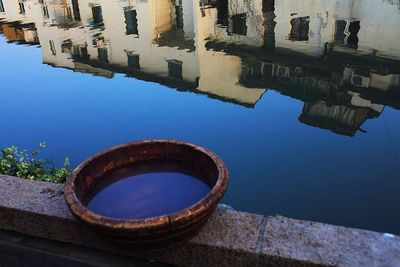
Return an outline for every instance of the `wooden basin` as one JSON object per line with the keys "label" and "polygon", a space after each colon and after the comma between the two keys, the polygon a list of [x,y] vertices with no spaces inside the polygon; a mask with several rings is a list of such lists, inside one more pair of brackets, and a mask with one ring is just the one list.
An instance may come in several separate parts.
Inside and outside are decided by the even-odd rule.
{"label": "wooden basin", "polygon": [[[226,191],[228,179],[228,172],[222,160],[215,154],[209,150],[195,145],[182,142],[166,140],[152,140],[131,143],[118,146],[104,151],[86,160],[75,169],[65,184],[65,199],[68,206],[74,216],[89,227],[111,241],[127,243],[138,249],[144,249],[164,247],[189,238],[199,230],[214,210]],[[174,213],[145,219],[131,219],[127,220],[105,217],[90,211],[85,205],[90,190],[98,183],[103,182],[107,175],[124,168],[133,168],[143,166],[149,166],[153,163],[172,162],[179,167],[200,174],[211,187],[211,191],[203,198],[191,206]]]}

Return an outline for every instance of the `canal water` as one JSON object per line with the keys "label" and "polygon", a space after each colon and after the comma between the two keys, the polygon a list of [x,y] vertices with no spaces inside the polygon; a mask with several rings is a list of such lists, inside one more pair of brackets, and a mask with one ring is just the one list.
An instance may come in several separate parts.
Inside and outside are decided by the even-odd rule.
{"label": "canal water", "polygon": [[61,164],[65,156],[69,156],[73,167],[90,156],[110,146],[141,139],[178,139],[208,147],[224,159],[230,171],[230,185],[223,202],[239,210],[269,215],[280,215],[378,231],[400,234],[400,0],[330,0],[323,1],[295,0],[120,0],[104,0],[26,1],[0,0],[0,148],[14,145],[32,150],[42,141],[48,142],[44,155]]}

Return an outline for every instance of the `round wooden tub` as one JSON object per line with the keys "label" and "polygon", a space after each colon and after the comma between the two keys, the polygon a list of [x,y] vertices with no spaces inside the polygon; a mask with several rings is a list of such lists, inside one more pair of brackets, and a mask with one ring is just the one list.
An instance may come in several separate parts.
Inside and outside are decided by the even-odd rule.
{"label": "round wooden tub", "polygon": [[[209,150],[195,145],[182,142],[167,140],[151,140],[124,144],[104,151],[86,160],[75,169],[67,180],[65,186],[65,200],[73,215],[80,221],[109,240],[116,242],[128,243],[137,249],[148,249],[164,247],[188,239],[196,233],[207,220],[216,207],[226,191],[228,179],[228,172],[222,160],[215,154]],[[85,204],[89,193],[92,188],[109,174],[124,168],[135,168],[135,166],[151,166],[152,162],[157,163],[165,162],[171,162],[184,169],[200,174],[211,187],[211,191],[203,198],[191,206],[174,213],[145,219],[133,219],[125,220],[101,216],[86,208]]]}

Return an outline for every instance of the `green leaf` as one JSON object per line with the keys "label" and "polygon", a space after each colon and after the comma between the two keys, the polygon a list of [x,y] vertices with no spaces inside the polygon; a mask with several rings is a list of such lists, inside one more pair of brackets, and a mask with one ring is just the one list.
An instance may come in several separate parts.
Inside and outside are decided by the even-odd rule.
{"label": "green leaf", "polygon": [[[71,170],[68,168],[70,164],[69,158],[65,158],[62,168],[57,168],[50,159],[39,159],[37,158],[41,151],[34,151],[30,153],[31,157],[29,159],[27,150],[23,150],[19,151],[17,147],[13,146],[0,150],[0,173],[3,174],[15,176],[32,180],[39,180],[57,183],[61,183],[65,181],[67,177],[71,174]],[[45,142],[39,143],[40,148],[45,148]]]}

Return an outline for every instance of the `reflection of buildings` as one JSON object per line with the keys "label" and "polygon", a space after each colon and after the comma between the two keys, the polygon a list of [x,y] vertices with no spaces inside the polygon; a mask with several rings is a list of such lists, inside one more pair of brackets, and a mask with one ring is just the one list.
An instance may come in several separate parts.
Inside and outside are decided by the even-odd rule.
{"label": "reflection of buildings", "polygon": [[351,53],[356,49],[357,53],[392,58],[400,59],[398,44],[400,32],[399,24],[400,20],[399,0],[344,0],[322,1],[298,0],[200,0],[208,6],[217,10],[217,23],[219,27],[210,37],[220,42],[232,42],[257,46],[271,46],[290,49],[306,54],[316,56],[322,56],[328,43],[333,50]]}
{"label": "reflection of buildings", "polygon": [[21,43],[37,43],[39,35],[44,64],[110,77],[116,72],[141,79],[158,82],[181,90],[188,90],[247,106],[254,106],[268,87],[287,95],[300,99],[305,102],[300,121],[347,135],[354,135],[365,120],[379,116],[385,105],[400,108],[400,48],[396,44],[400,43],[400,9],[398,0],[347,0],[325,1],[293,0],[126,0],[119,1],[95,0],[19,0],[0,0],[0,20],[3,16],[8,23],[1,23],[1,30],[8,40]]}
{"label": "reflection of buildings", "polygon": [[[110,77],[116,72],[124,73],[128,76],[161,83],[182,90],[188,90],[206,94],[213,97],[247,106],[254,106],[266,90],[261,88],[249,90],[243,86],[237,84],[241,71],[241,62],[239,58],[226,56],[220,52],[207,51],[204,44],[207,31],[201,28],[199,23],[195,23],[197,16],[196,12],[200,12],[199,4],[191,1],[150,0],[144,1],[133,1],[79,0],[81,1],[64,0],[55,4],[48,4],[29,0],[23,3],[31,12],[32,16],[24,15],[37,25],[44,63],[54,66],[69,68],[77,71]],[[12,16],[17,20],[21,19],[17,16]],[[228,77],[225,81],[219,78]],[[11,2],[15,0],[2,0]]]}
{"label": "reflection of buildings", "polygon": [[1,33],[7,38],[8,42],[14,42],[22,44],[26,43],[27,44],[39,44],[39,42],[36,30],[34,24],[28,24],[22,25],[18,23],[5,23],[0,25],[0,33]]}
{"label": "reflection of buildings", "polygon": [[0,23],[0,31],[3,35],[7,38],[8,42],[14,42],[24,44],[38,44],[37,30],[34,23],[27,19],[27,13],[29,14],[30,10],[26,11],[24,3],[20,3],[15,1],[10,2],[2,0],[0,0],[0,22],[6,18],[9,23]]}
{"label": "reflection of buildings", "polygon": [[283,94],[302,100],[305,104],[299,120],[304,123],[331,130],[337,133],[353,136],[359,129],[365,120],[379,116],[386,104],[400,109],[400,30],[400,1],[370,0],[347,0],[325,1],[293,0],[225,1],[210,0],[205,2],[205,10],[216,10],[216,29],[207,39],[206,48],[215,51],[223,51],[229,55],[236,56],[242,59],[242,72],[239,81],[241,85],[250,88],[273,88]]}
{"label": "reflection of buildings", "polygon": [[351,97],[352,102],[347,105],[344,103],[331,104],[324,101],[305,102],[301,116],[299,118],[300,121],[307,124],[318,127],[332,130],[334,132],[345,135],[353,136],[360,128],[363,123],[368,119],[377,117],[383,110],[383,105],[372,104],[356,95]]}

